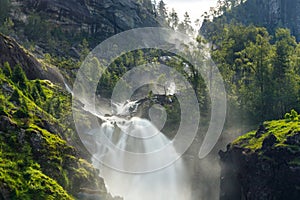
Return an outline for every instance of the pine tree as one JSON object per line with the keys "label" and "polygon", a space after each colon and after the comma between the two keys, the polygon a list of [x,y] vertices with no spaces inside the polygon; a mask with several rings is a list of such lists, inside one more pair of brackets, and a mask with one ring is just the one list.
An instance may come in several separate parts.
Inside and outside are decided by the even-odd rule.
{"label": "pine tree", "polygon": [[41,96],[43,100],[47,100],[45,99],[47,98],[45,93],[41,85],[41,81],[40,80],[36,80],[35,82],[35,86],[33,87],[36,87],[38,91],[40,98]]}
{"label": "pine tree", "polygon": [[174,9],[172,9],[172,11],[169,15],[169,23],[171,27],[171,28],[176,29],[179,23],[179,19],[178,15]]}
{"label": "pine tree", "polygon": [[167,24],[167,16],[168,18],[167,12],[166,5],[163,0],[160,0],[158,4],[158,15],[160,23],[164,26],[168,25]]}
{"label": "pine tree", "polygon": [[81,44],[80,46],[81,50],[80,55],[81,53],[80,58],[80,60],[83,61],[89,53],[90,52],[89,48],[89,44],[87,40],[85,39],[83,39]]}
{"label": "pine tree", "polygon": [[20,65],[16,65],[14,68],[12,76],[12,81],[17,84],[20,88],[21,89],[27,90],[27,81],[28,81],[25,73]]}
{"label": "pine tree", "polygon": [[9,100],[12,102],[13,102],[18,105],[20,105],[21,104],[19,91],[15,89],[12,94]]}
{"label": "pine tree", "polygon": [[276,49],[273,61],[274,70],[273,68],[273,75],[272,73],[274,83],[273,84],[274,90],[273,94],[274,104],[277,108],[274,111],[278,117],[282,117],[286,112],[290,110],[295,106],[298,93],[299,86],[297,78],[297,74],[294,69],[292,63],[292,57],[296,49],[297,44],[295,38],[291,35],[289,30],[285,29],[278,29],[275,34],[275,49]]}
{"label": "pine tree", "polygon": [[34,84],[31,90],[31,96],[33,101],[34,99],[35,103],[39,104],[40,100],[40,95],[38,90],[35,84]]}
{"label": "pine tree", "polygon": [[3,66],[3,73],[4,73],[6,77],[11,78],[12,74],[12,71],[9,63],[7,62],[5,62]]}
{"label": "pine tree", "polygon": [[178,30],[183,33],[188,34],[192,34],[194,33],[194,29],[193,29],[191,20],[189,15],[188,12],[185,12],[184,17],[183,23],[182,21],[178,26]]}
{"label": "pine tree", "polygon": [[271,108],[270,99],[270,80],[271,62],[270,55],[272,55],[272,49],[270,42],[270,36],[265,28],[257,28],[257,32],[255,43],[250,42],[243,51],[244,58],[244,66],[245,72],[243,77],[242,82],[240,93],[243,105],[245,109],[252,113],[252,117],[255,117],[261,121],[265,120]]}
{"label": "pine tree", "polygon": [[185,12],[184,17],[184,24],[186,31],[188,34],[192,34],[194,30],[193,29],[191,20],[189,15],[188,12]]}

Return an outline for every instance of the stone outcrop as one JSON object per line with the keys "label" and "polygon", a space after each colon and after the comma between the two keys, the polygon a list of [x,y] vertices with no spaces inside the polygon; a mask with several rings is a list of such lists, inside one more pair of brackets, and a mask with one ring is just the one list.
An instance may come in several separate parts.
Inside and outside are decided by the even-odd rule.
{"label": "stone outcrop", "polygon": [[[286,199],[295,200],[300,198],[300,165],[299,161],[300,153],[300,138],[300,132],[289,131],[283,142],[275,133],[264,133],[264,135],[258,138],[257,142],[261,143],[257,149],[251,149],[255,145],[256,137],[254,134],[248,139],[243,138],[237,139],[240,141],[227,146],[226,152],[220,151],[219,154],[221,158],[221,165],[222,169],[221,174],[221,185],[220,200],[236,200],[247,199],[251,200],[280,199]],[[253,145],[250,149],[247,145]],[[262,137],[265,138],[261,141]]]}
{"label": "stone outcrop", "polygon": [[0,66],[7,62],[10,64],[11,68],[13,68],[17,65],[20,65],[23,69],[29,79],[44,79],[49,80],[55,83],[59,83],[59,84],[63,85],[63,78],[58,69],[57,70],[54,66],[50,66],[40,62],[31,54],[23,48],[13,39],[5,36],[0,33]]}
{"label": "stone outcrop", "polygon": [[[91,35],[97,35],[99,39],[104,39],[112,35],[131,28],[142,27],[157,26],[158,24],[155,19],[150,8],[145,6],[145,3],[139,3],[135,0],[69,0],[65,1],[55,0],[12,0],[11,3],[12,4],[11,15],[14,21],[19,21],[26,24],[30,14],[35,13],[46,18],[45,19],[54,25],[58,26],[63,30],[73,33],[80,32],[85,32]],[[141,2],[146,2],[149,0],[145,0]]]}

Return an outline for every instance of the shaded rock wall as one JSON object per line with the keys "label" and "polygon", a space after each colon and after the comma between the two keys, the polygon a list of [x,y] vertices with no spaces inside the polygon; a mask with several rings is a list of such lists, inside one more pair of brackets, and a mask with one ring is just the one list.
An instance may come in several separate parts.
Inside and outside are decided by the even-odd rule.
{"label": "shaded rock wall", "polygon": [[158,24],[155,19],[150,8],[144,6],[143,4],[139,3],[135,0],[69,0],[65,1],[55,0],[11,0],[12,5],[11,14],[14,20],[25,22],[26,24],[29,13],[37,13],[45,18],[49,21],[65,30],[72,32],[79,32],[84,31],[90,33],[88,34],[97,35],[103,39],[119,32],[133,28],[140,27],[157,26]]}
{"label": "shaded rock wall", "polygon": [[[264,139],[262,147],[259,151],[252,152],[248,149],[232,145],[228,145],[227,151],[225,152],[220,151],[221,163],[221,187],[220,200],[239,200],[244,199],[251,200],[282,199],[297,200],[300,196],[300,165],[294,161],[300,156],[299,152],[286,147],[279,147],[275,148],[276,144],[276,138],[273,134]],[[287,138],[286,145],[292,144],[299,147],[300,132],[293,136]]]}
{"label": "shaded rock wall", "polygon": [[26,50],[19,45],[15,40],[0,34],[0,66],[4,64],[4,62],[8,62],[13,70],[16,65],[20,65],[23,69],[29,79],[46,79],[59,84],[63,85],[64,81],[62,75],[60,74],[58,69],[53,66],[51,66],[44,64],[40,62],[31,54]]}
{"label": "shaded rock wall", "polygon": [[[224,13],[221,17],[216,18],[215,20],[222,18],[225,22],[229,23],[233,21],[243,23],[241,24],[248,25],[253,24],[257,26],[263,26],[267,28],[270,32],[274,32],[276,28],[280,27],[289,28],[292,34],[296,37],[299,42],[300,38],[300,17],[299,13],[300,7],[300,0],[247,0],[247,1],[234,8],[229,12]],[[207,24],[210,22],[205,22],[201,28],[200,32],[205,33],[208,28]]]}

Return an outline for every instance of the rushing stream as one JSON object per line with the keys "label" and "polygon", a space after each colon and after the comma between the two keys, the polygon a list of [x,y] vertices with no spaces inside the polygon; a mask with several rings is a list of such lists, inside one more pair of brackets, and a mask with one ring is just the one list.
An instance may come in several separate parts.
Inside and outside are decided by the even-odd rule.
{"label": "rushing stream", "polygon": [[[115,196],[120,196],[127,200],[164,200],[168,199],[177,200],[190,200],[190,189],[188,175],[182,159],[177,160],[175,163],[158,170],[142,173],[128,173],[105,166],[99,160],[111,163],[117,163],[126,169],[130,165],[147,165],[154,161],[151,159],[147,160],[142,163],[138,160],[129,161],[129,158],[125,152],[133,152],[139,154],[147,154],[161,149],[167,145],[172,145],[172,141],[159,131],[161,125],[155,124],[148,120],[137,117],[131,117],[130,114],[136,111],[137,107],[139,106],[137,102],[132,102],[128,101],[121,104],[114,104],[112,115],[108,116],[99,116],[103,121],[99,130],[93,130],[91,134],[96,144],[96,152],[93,156],[93,165],[100,170],[100,176],[104,178],[106,186],[111,194]],[[161,162],[165,161],[172,154],[176,154],[175,148],[172,148],[154,160],[155,166],[159,166]],[[103,137],[107,138],[104,141]]]}

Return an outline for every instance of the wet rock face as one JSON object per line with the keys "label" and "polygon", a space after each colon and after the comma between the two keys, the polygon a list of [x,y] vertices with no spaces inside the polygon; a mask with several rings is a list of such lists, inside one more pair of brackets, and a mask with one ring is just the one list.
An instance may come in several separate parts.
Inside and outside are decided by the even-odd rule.
{"label": "wet rock face", "polygon": [[[285,147],[279,148],[275,147],[277,140],[275,136],[271,134],[264,139],[262,148],[259,153],[257,152],[250,152],[249,150],[236,146],[228,146],[226,152],[219,151],[219,153],[221,160],[221,165],[222,169],[221,174],[221,187],[220,200],[233,200],[248,199],[252,200],[279,199],[284,199],[297,200],[300,196],[300,167],[298,163],[295,163],[295,159],[300,158],[300,152]],[[300,133],[298,133],[286,139],[286,144],[291,144],[299,146],[300,137]]]}
{"label": "wet rock face", "polygon": [[295,35],[299,42],[300,38],[300,15],[299,17],[300,1],[298,0],[269,0],[268,8],[269,18],[270,23],[274,26],[282,26],[290,29],[293,35],[294,34]]}
{"label": "wet rock face", "polygon": [[158,24],[153,16],[150,9],[137,2],[136,0],[69,0],[65,1],[55,0],[12,0],[13,10],[17,10],[24,14],[17,13],[12,14],[16,20],[26,22],[26,17],[29,13],[34,12],[48,16],[47,18],[54,24],[58,25],[63,29],[72,32],[81,32],[83,31],[93,35],[100,35],[104,38],[128,29],[139,27],[157,26]]}

